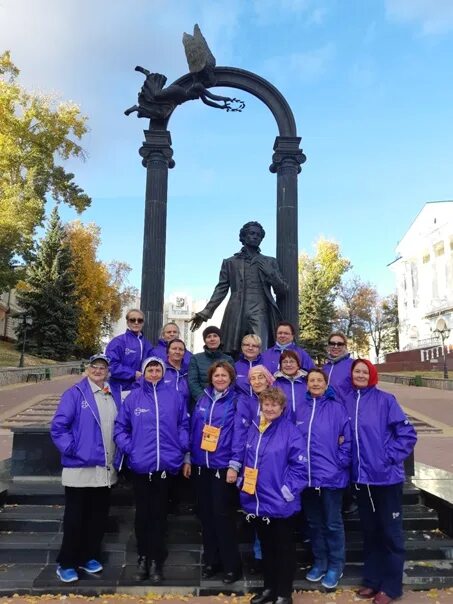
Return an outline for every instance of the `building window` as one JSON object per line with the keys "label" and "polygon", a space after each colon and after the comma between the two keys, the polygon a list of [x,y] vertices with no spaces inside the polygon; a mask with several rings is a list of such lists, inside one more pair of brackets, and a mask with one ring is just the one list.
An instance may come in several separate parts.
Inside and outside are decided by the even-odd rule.
{"label": "building window", "polygon": [[442,256],[444,253],[444,242],[442,241],[437,243],[434,246],[434,252],[437,257]]}
{"label": "building window", "polygon": [[424,254],[422,260],[423,264],[426,264],[430,262],[430,255],[431,254],[428,253]]}

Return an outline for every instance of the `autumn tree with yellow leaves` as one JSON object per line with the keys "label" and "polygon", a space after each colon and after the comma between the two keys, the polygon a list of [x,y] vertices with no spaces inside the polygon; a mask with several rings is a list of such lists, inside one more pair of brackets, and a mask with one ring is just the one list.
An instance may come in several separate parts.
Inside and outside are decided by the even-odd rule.
{"label": "autumn tree with yellow leaves", "polygon": [[78,313],[78,320],[76,344],[80,353],[87,355],[99,350],[101,338],[109,333],[112,324],[119,319],[123,307],[129,304],[130,297],[135,294],[136,290],[125,285],[130,268],[126,263],[114,262],[108,265],[97,259],[97,252],[100,242],[100,228],[94,224],[83,225],[80,221],[73,221],[66,226],[67,238],[72,258],[72,273],[75,285],[75,296]]}
{"label": "autumn tree with yellow leaves", "polygon": [[87,131],[86,118],[82,116],[78,107],[71,103],[58,103],[51,97],[28,92],[18,83],[19,71],[7,51],[0,55],[0,292],[14,285],[21,275],[15,268],[24,261],[28,262],[32,256],[36,229],[44,222],[46,197],[51,196],[55,201],[65,203],[80,212],[90,205],[91,199],[74,181],[74,174],[65,171],[60,162],[73,158],[84,158],[84,152],[79,142]]}

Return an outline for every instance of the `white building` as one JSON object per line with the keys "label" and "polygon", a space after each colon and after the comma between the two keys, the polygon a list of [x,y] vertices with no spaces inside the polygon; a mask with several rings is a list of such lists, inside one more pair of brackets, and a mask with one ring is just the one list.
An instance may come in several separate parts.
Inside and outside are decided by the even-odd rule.
{"label": "white building", "polygon": [[453,201],[438,201],[425,204],[396,248],[397,259],[390,265],[396,276],[400,330],[400,351],[439,345],[439,338],[433,335],[438,318],[443,318],[451,329],[451,334],[446,344],[453,344]]}
{"label": "white building", "polygon": [[15,329],[19,320],[16,315],[21,311],[16,299],[16,292],[14,289],[7,291],[0,294],[0,340],[16,341],[17,337]]}

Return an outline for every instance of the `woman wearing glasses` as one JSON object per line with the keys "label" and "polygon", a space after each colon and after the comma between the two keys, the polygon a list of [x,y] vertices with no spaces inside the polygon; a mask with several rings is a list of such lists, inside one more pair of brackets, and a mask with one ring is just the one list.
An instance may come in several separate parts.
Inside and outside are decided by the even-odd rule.
{"label": "woman wearing glasses", "polygon": [[328,384],[335,389],[340,391],[350,379],[351,372],[351,368],[353,361],[347,349],[347,339],[345,335],[342,331],[333,331],[328,338],[328,345],[327,350],[328,356],[328,360],[322,368],[328,379]]}
{"label": "woman wearing glasses", "polygon": [[235,364],[236,376],[236,389],[238,393],[243,394],[247,396],[251,396],[253,391],[249,381],[249,371],[254,367],[262,364],[261,349],[261,339],[258,335],[252,334],[248,334],[243,337],[241,344],[241,351],[242,351],[238,360]]}
{"label": "woman wearing glasses", "polygon": [[138,378],[141,377],[141,367],[143,360],[151,356],[152,352],[152,344],[143,336],[142,332],[144,321],[144,313],[138,309],[131,309],[126,313],[127,329],[125,333],[112,339],[106,348],[106,354],[110,359],[110,385],[113,393],[120,396],[122,400],[126,397]]}

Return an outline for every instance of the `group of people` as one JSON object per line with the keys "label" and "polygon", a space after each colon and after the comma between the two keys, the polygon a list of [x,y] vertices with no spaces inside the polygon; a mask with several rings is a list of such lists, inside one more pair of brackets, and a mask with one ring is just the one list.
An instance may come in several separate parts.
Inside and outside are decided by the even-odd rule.
{"label": "group of people", "polygon": [[314,561],[305,578],[334,590],[342,577],[345,561],[345,538],[342,513],[343,494],[348,486],[356,495],[364,541],[363,584],[356,594],[377,604],[387,604],[401,595],[405,551],[402,520],[403,462],[415,445],[417,434],[393,395],[377,388],[377,370],[367,359],[351,359],[343,332],[333,332],[327,341],[327,363],[319,369],[306,351],[296,345],[294,327],[285,321],[277,325],[274,345],[262,352],[260,336],[249,334],[243,338],[240,357],[236,360],[222,352],[222,334],[215,325],[203,330],[204,352],[190,355],[174,322],[164,325],[159,343],[153,347],[142,334],[144,314],[136,308],[127,313],[128,332],[110,341],[105,353],[92,356],[84,379],[64,393],[52,423],[51,435],[62,456],[62,480],[65,490],[64,536],[58,559],[57,575],[65,582],[77,581],[79,569],[92,574],[102,571],[100,548],[108,512],[110,491],[122,466],[128,466],[135,493],[135,528],[138,558],[136,579],[161,584],[167,552],[165,538],[169,488],[173,476],[180,474],[193,481],[202,529],[204,560],[202,575],[205,580],[221,572],[224,584],[231,584],[243,576],[236,529],[237,500],[255,532],[254,556],[261,558],[265,589],[251,599],[251,604],[290,604],[296,561],[296,536],[302,510],[308,526]]}

